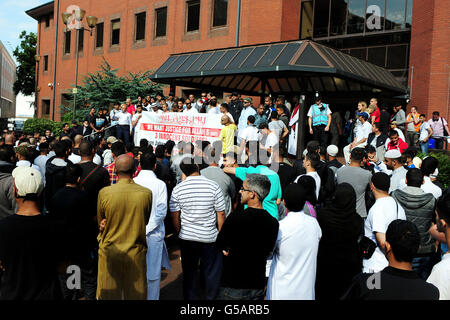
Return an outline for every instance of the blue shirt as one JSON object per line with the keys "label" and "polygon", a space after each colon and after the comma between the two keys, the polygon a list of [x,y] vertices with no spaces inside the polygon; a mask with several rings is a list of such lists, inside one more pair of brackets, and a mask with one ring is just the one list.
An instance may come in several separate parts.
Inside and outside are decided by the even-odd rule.
{"label": "blue shirt", "polygon": [[278,207],[275,200],[282,198],[282,191],[279,177],[277,173],[271,170],[267,166],[260,165],[256,167],[240,167],[235,169],[235,173],[236,177],[244,181],[247,174],[259,174],[267,176],[269,180],[271,185],[269,193],[263,201],[262,205],[264,209],[270,213],[274,218],[278,220]]}

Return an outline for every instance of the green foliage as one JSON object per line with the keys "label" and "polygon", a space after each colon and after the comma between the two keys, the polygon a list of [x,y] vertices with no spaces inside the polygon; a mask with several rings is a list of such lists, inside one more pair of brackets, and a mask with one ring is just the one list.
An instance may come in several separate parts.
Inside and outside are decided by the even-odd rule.
{"label": "green foliage", "polygon": [[[431,152],[427,155],[437,158],[439,163],[438,166],[439,171],[438,180],[443,184],[445,188],[448,188],[450,184],[450,159],[449,155],[445,152]],[[422,153],[418,153],[417,155],[420,159],[424,159],[426,154]]]}
{"label": "green foliage", "polygon": [[49,129],[53,132],[55,136],[59,136],[62,131],[62,122],[58,122],[47,119],[37,118],[32,118],[34,119],[29,119],[25,121],[23,129],[24,134],[34,134],[34,132],[38,132],[42,135],[46,134],[45,133],[45,130]]}
{"label": "green foliage", "polygon": [[152,71],[147,71],[135,74],[131,73],[122,77],[117,75],[118,69],[112,69],[111,65],[103,58],[104,62],[100,66],[100,70],[89,74],[82,80],[83,84],[78,86],[77,101],[77,109],[87,108],[86,103],[89,102],[91,107],[99,108],[100,107],[109,107],[118,102],[124,103],[127,98],[135,99],[139,96],[154,95],[162,90],[162,86],[151,81],[150,78]]}
{"label": "green foliage", "polygon": [[[60,108],[62,114],[61,120],[63,123],[68,122],[71,126],[71,123],[73,119],[73,111],[72,106],[67,107],[63,105],[62,105],[58,108]],[[81,124],[89,113],[89,108],[85,108],[81,109],[77,109],[76,112],[75,121],[76,119],[79,124]]]}
{"label": "green foliage", "polygon": [[14,49],[13,54],[16,59],[18,63],[17,72],[17,78],[13,86],[13,89],[16,95],[21,91],[25,96],[32,95],[35,91],[35,74],[36,64],[35,60],[36,50],[36,46],[37,38],[35,33],[31,32],[28,35],[26,31],[22,31],[19,37],[21,40],[21,44]]}

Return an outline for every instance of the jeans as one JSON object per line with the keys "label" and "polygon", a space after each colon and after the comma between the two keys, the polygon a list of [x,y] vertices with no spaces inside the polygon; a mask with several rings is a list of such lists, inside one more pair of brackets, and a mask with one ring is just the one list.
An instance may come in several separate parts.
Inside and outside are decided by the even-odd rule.
{"label": "jeans", "polygon": [[410,146],[408,147],[413,147],[417,146],[418,141],[419,137],[419,133],[418,133],[414,131],[407,131],[405,135],[406,143]]}
{"label": "jeans", "polygon": [[421,151],[426,155],[428,154],[428,150],[429,146],[428,140],[427,142],[420,141],[419,143]]}
{"label": "jeans", "polygon": [[200,298],[198,291],[195,287],[197,282],[197,275],[199,264],[203,272],[203,281],[205,285],[206,297],[207,300],[213,300],[216,298],[219,288],[222,272],[223,255],[217,248],[215,243],[204,243],[193,241],[183,240],[181,239],[180,243],[181,261],[183,273],[183,292],[185,300],[199,300]]}
{"label": "jeans", "polygon": [[118,125],[117,128],[117,136],[116,138],[123,141],[126,144],[128,144],[130,139],[130,126],[128,125]]}
{"label": "jeans", "polygon": [[431,255],[429,256],[425,256],[415,257],[412,262],[412,267],[415,272],[419,275],[419,277],[426,281],[430,274],[433,267],[432,262],[432,257]]}
{"label": "jeans", "polygon": [[263,289],[240,289],[224,287],[220,287],[219,292],[217,299],[218,300],[264,300],[265,294],[265,290]]}
{"label": "jeans", "polygon": [[330,133],[325,131],[326,126],[324,125],[319,125],[317,126],[313,126],[313,139],[319,142],[321,146],[327,147],[328,145],[328,134]]}

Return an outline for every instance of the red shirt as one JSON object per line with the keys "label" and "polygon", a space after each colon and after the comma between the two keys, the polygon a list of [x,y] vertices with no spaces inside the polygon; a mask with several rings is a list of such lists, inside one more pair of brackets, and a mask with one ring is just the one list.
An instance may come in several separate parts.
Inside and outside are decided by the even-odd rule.
{"label": "red shirt", "polygon": [[409,145],[400,138],[399,137],[398,143],[395,145],[392,144],[392,141],[388,143],[387,147],[387,151],[392,150],[398,149],[400,152],[400,153],[404,154],[403,153],[407,148],[408,150]]}
{"label": "red shirt", "polygon": [[378,107],[377,107],[375,111],[371,114],[371,118],[375,116],[375,121],[374,121],[375,123],[380,122],[380,117],[381,113]]}
{"label": "red shirt", "polygon": [[131,106],[128,106],[126,111],[132,115],[133,115],[133,114],[135,111],[135,106],[131,104],[129,105]]}

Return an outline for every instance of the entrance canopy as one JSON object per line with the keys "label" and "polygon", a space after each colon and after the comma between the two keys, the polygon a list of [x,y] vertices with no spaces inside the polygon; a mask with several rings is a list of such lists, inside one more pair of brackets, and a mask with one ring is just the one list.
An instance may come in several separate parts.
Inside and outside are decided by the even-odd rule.
{"label": "entrance canopy", "polygon": [[272,43],[178,54],[171,55],[152,76],[152,81],[173,85],[229,92],[235,91],[248,95],[277,94],[304,94],[317,92],[328,97],[335,96],[363,96],[367,94],[389,97],[405,94],[406,89],[388,70],[339,51],[309,40]]}

